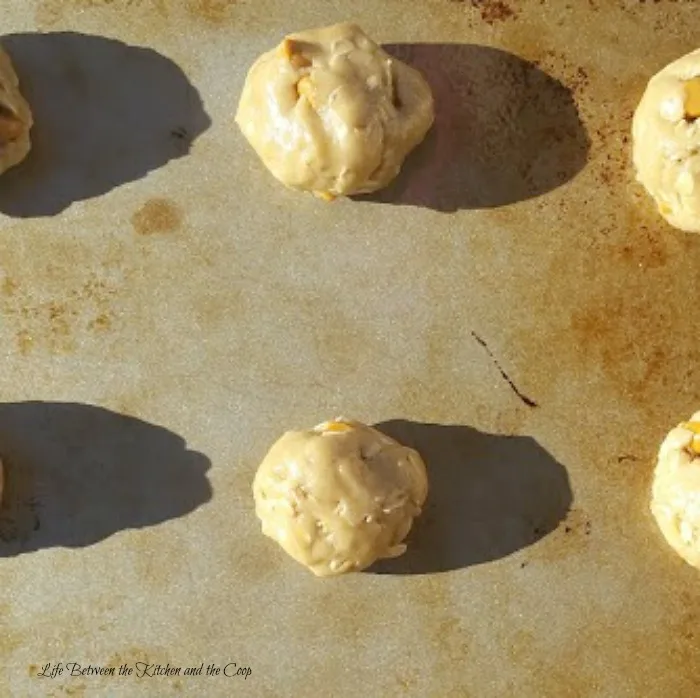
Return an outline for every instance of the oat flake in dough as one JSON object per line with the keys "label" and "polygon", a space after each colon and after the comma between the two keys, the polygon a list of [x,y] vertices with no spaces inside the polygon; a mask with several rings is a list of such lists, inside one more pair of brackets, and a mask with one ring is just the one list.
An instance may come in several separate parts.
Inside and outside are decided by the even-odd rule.
{"label": "oat flake in dough", "polygon": [[33,123],[32,115],[29,107],[19,90],[19,81],[9,57],[6,52],[0,49],[0,174],[24,160],[30,150],[30,143],[29,132]]}
{"label": "oat flake in dough", "polygon": [[400,556],[407,548],[403,542],[426,499],[428,487],[425,465],[417,452],[404,446],[373,428],[352,420],[338,418],[308,430],[287,432],[274,444],[257,471],[253,486],[257,517],[261,520],[263,533],[276,541],[291,556],[318,576],[331,576],[364,569],[378,559]]}
{"label": "oat flake in dough", "polygon": [[691,565],[700,569],[700,412],[696,412],[689,421],[682,423],[670,431],[660,448],[652,488],[651,510],[664,536],[673,549]]}
{"label": "oat flake in dough", "polygon": [[236,116],[239,127],[272,174],[288,187],[312,192],[328,200],[338,196],[373,192],[386,186],[399,172],[406,157],[424,138],[434,120],[433,98],[430,88],[419,72],[389,55],[354,24],[346,23],[290,35],[275,49],[261,56],[249,70]]}
{"label": "oat flake in dough", "polygon": [[633,159],[638,179],[656,201],[660,213],[672,226],[688,232],[700,232],[700,49],[675,61],[664,68],[650,80],[633,118]]}

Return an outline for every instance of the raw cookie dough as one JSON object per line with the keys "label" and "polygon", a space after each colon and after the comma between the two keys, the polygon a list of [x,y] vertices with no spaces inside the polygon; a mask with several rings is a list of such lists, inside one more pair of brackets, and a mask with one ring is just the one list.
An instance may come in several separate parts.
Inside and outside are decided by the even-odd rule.
{"label": "raw cookie dough", "polygon": [[364,569],[378,559],[400,556],[407,548],[403,541],[410,529],[414,518],[420,514],[428,489],[426,469],[420,455],[373,428],[352,420],[338,418],[307,430],[286,432],[273,446],[259,467],[253,486],[257,514],[262,523],[263,533],[278,542],[286,552],[318,576],[331,576]]}
{"label": "raw cookie dough", "polygon": [[31,146],[29,132],[33,122],[32,116],[29,106],[19,91],[19,81],[8,54],[0,48],[0,173],[4,172],[22,161],[28,154]]}
{"label": "raw cookie dough", "polygon": [[406,157],[424,138],[434,120],[433,97],[429,86],[418,71],[391,57],[354,24],[345,23],[290,35],[275,49],[263,55],[255,62],[247,76],[236,117],[239,127],[272,174],[288,187],[312,192],[328,201],[339,196],[373,192],[386,186],[399,172]]}
{"label": "raw cookie dough", "polygon": [[653,482],[651,510],[667,542],[692,566],[700,569],[700,412],[696,412],[689,422],[682,423],[668,434],[660,449]]}
{"label": "raw cookie dough", "polygon": [[638,179],[656,201],[660,213],[671,225],[688,232],[700,232],[700,50],[696,50],[668,65],[651,79],[634,115],[633,124],[633,158]]}

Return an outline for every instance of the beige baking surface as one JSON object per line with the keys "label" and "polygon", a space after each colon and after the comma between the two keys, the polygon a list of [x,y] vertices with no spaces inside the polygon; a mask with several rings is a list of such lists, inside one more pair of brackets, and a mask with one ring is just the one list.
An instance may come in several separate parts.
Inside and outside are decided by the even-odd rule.
{"label": "beige baking surface", "polygon": [[[34,158],[1,182],[0,333],[5,358],[0,379],[0,446],[10,468],[3,536],[0,666],[1,693],[14,696],[555,696],[691,696],[700,693],[700,576],[666,548],[646,508],[654,452],[669,427],[700,408],[697,308],[700,238],[673,231],[660,220],[628,170],[630,116],[650,74],[697,45],[697,2],[376,0],[355,2],[251,0],[4,0],[0,5],[9,49],[38,112]],[[340,201],[331,205],[284,190],[264,171],[232,121],[248,64],[286,32],[350,18],[383,43],[421,45],[394,49],[427,71],[438,98],[438,128],[384,202]],[[434,494],[409,558],[373,573],[320,582],[260,535],[249,490],[255,467],[281,429],[314,424],[339,412],[372,423],[401,419],[414,423],[387,425],[425,451]],[[140,661],[185,667],[233,662],[252,669],[250,678],[36,678],[40,666],[61,661],[112,666]],[[27,36],[35,31],[94,34],[129,44],[78,36]],[[521,400],[502,377],[495,360],[524,396]]]}

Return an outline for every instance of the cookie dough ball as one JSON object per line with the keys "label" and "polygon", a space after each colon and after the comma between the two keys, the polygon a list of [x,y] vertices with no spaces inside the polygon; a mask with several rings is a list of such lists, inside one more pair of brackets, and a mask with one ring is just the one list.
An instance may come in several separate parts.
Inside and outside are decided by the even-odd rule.
{"label": "cookie dough ball", "polygon": [[688,232],[700,232],[700,49],[668,65],[651,79],[635,113],[633,121],[633,158],[638,179],[656,201],[660,213],[672,226]]}
{"label": "cookie dough ball", "polygon": [[262,532],[279,543],[286,552],[318,576],[331,576],[364,569],[380,558],[398,557],[407,549],[403,542],[426,499],[428,486],[425,466],[419,454],[378,431],[359,422],[338,418],[333,421],[323,423],[310,430],[286,432],[273,446],[259,467],[253,486],[257,514],[262,523]]}
{"label": "cookie dough ball", "polygon": [[339,196],[373,192],[386,186],[399,172],[406,157],[424,138],[434,120],[433,98],[430,88],[419,72],[387,54],[356,25],[345,23],[288,36],[276,49],[262,55],[251,68],[245,83],[236,118],[241,130],[272,174],[288,187],[313,192],[327,201]]}
{"label": "cookie dough ball", "polygon": [[660,449],[653,483],[651,509],[666,540],[688,563],[700,569],[700,412],[696,412],[689,422],[682,423],[668,434]]}
{"label": "cookie dough ball", "polygon": [[0,47],[0,174],[21,162],[28,154],[31,146],[29,132],[33,123],[32,115],[29,106],[19,91],[19,81],[8,55]]}

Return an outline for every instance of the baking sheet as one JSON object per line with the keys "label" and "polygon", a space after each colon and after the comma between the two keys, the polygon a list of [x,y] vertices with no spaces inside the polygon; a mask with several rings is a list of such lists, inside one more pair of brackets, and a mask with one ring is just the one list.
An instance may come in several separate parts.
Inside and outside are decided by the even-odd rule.
{"label": "baking sheet", "polygon": [[[629,164],[629,119],[649,76],[695,46],[696,3],[387,0],[381,3],[250,0],[2,1],[5,39],[37,115],[33,157],[1,180],[0,333],[5,358],[0,380],[0,436],[9,474],[3,516],[0,682],[9,696],[329,695],[486,696],[693,696],[700,683],[697,574],[666,548],[647,510],[651,466],[664,433],[700,405],[700,353],[692,320],[699,289],[700,238],[669,229],[632,179]],[[232,122],[249,63],[287,32],[350,18],[427,73],[437,95],[438,126],[397,183],[379,196],[328,204],[284,190],[264,171]],[[249,489],[256,465],[282,429],[313,424],[339,412],[382,426],[425,452],[434,492],[407,558],[338,580],[317,581],[261,536]],[[67,663],[136,670],[124,676],[70,676]],[[138,676],[137,665],[181,667],[180,676]],[[230,677],[232,663],[252,673]]]}

